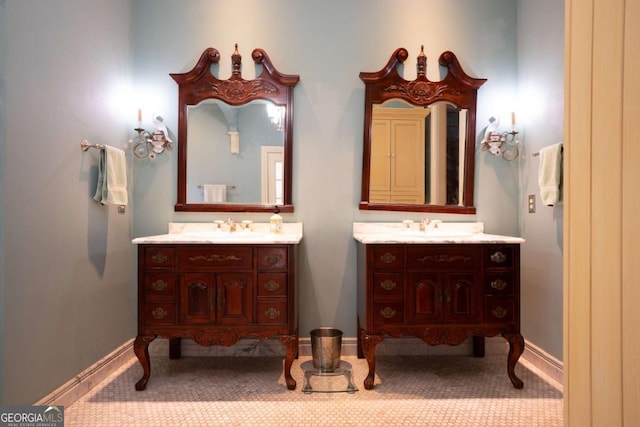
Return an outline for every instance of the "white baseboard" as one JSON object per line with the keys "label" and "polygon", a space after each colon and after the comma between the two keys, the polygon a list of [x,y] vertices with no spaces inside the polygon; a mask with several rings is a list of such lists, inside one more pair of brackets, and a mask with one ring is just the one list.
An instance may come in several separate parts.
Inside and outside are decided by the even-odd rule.
{"label": "white baseboard", "polygon": [[56,405],[69,406],[97,385],[112,373],[134,357],[133,346],[134,339],[132,338],[120,346],[112,352],[55,390],[33,404],[37,406],[43,406]]}
{"label": "white baseboard", "polygon": [[562,391],[563,387],[563,362],[550,355],[535,345],[530,342],[525,340],[525,350],[520,360],[524,364],[529,368],[535,371],[537,374],[546,376],[547,378],[555,383],[554,385]]}

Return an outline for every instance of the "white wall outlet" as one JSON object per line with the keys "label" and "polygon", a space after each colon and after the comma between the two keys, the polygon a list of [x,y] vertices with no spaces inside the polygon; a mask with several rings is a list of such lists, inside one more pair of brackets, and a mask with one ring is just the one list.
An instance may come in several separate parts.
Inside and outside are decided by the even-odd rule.
{"label": "white wall outlet", "polygon": [[528,198],[528,212],[531,213],[535,213],[536,211],[536,202],[535,195],[529,195]]}

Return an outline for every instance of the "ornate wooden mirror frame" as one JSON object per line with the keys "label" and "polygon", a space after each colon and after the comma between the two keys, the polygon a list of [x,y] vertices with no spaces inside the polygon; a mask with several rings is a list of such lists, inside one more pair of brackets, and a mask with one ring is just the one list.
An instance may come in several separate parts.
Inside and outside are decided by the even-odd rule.
{"label": "ornate wooden mirror frame", "polygon": [[[477,89],[487,80],[473,78],[467,75],[463,70],[455,55],[449,51],[442,53],[438,63],[448,69],[446,77],[438,82],[429,81],[426,76],[426,57],[422,48],[417,60],[417,78],[412,81],[407,81],[398,74],[398,66],[408,58],[408,51],[404,48],[398,48],[393,53],[384,68],[376,72],[360,72],[360,78],[365,84],[365,107],[363,161],[360,210],[382,210],[471,214],[475,213],[473,192],[474,188],[475,142]],[[381,104],[390,100],[400,100],[414,106],[423,107],[442,101],[452,104],[459,109],[467,109],[465,152],[463,164],[464,175],[461,201],[455,205],[410,204],[379,202],[370,202],[370,179],[371,167],[373,110],[374,104]]]}
{"label": "ornate wooden mirror frame", "polygon": [[241,75],[241,58],[236,45],[232,57],[232,74],[228,80],[220,80],[211,73],[211,65],[219,62],[220,55],[217,49],[209,48],[204,51],[194,68],[188,72],[169,74],[179,85],[178,154],[177,200],[174,211],[211,212],[273,212],[273,205],[254,203],[187,203],[187,149],[188,145],[187,124],[187,114],[188,106],[196,105],[204,100],[219,100],[232,106],[241,106],[256,100],[267,100],[285,108],[283,128],[284,138],[283,203],[277,205],[281,212],[293,212],[294,208],[292,200],[293,100],[293,89],[299,80],[299,76],[282,74],[276,70],[265,51],[259,48],[252,50],[252,58],[255,64],[262,64],[262,72],[253,80],[244,80]]}

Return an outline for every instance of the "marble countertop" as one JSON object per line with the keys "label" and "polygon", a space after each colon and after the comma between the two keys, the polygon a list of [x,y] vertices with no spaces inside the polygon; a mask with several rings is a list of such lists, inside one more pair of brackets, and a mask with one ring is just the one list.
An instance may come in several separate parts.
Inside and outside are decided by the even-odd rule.
{"label": "marble countertop", "polygon": [[444,222],[438,223],[436,229],[433,223],[429,224],[426,231],[420,231],[418,223],[405,224],[399,223],[353,223],[353,235],[354,239],[364,244],[384,244],[393,243],[416,244],[462,244],[485,243],[514,243],[518,244],[526,242],[523,238],[502,235],[488,234],[484,232],[484,224],[479,222],[467,223]]}
{"label": "marble countertop", "polygon": [[277,234],[269,232],[269,223],[251,223],[251,230],[238,230],[233,232],[217,229],[215,224],[209,223],[169,223],[168,234],[139,237],[132,240],[132,244],[299,244],[303,237],[303,223],[283,223],[281,233]]}

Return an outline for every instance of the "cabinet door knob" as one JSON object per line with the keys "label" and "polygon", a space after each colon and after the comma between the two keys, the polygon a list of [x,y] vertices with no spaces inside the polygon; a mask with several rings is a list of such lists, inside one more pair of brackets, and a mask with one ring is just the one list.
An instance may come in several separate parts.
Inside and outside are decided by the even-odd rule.
{"label": "cabinet door knob", "polygon": [[385,252],[380,258],[381,261],[388,264],[393,263],[396,259],[396,257],[390,253],[389,252]]}
{"label": "cabinet door knob", "polygon": [[166,282],[160,279],[152,283],[152,288],[157,291],[163,291],[167,289],[168,285]]}
{"label": "cabinet door knob", "polygon": [[490,285],[492,289],[500,290],[500,291],[505,289],[507,286],[507,282],[504,281],[500,279],[496,279],[498,280],[491,281]]}
{"label": "cabinet door knob", "polygon": [[506,317],[507,314],[507,310],[499,306],[492,310],[492,314],[497,318],[502,318]]}
{"label": "cabinet door knob", "polygon": [[490,258],[492,262],[498,263],[502,263],[506,261],[506,257],[502,252],[498,251],[497,251],[491,255]]}
{"label": "cabinet door knob", "polygon": [[162,319],[168,315],[168,312],[164,309],[162,307],[158,307],[151,312],[152,316],[156,319]]}
{"label": "cabinet door knob", "polygon": [[280,312],[280,311],[273,307],[270,307],[270,308],[264,311],[264,316],[272,320],[279,318],[281,313]]}
{"label": "cabinet door knob", "polygon": [[279,289],[280,285],[279,282],[273,281],[275,280],[269,280],[264,284],[264,288],[267,290],[272,292],[278,289]]}
{"label": "cabinet door knob", "polygon": [[390,307],[385,307],[384,309],[380,311],[380,313],[384,318],[388,319],[392,318],[396,316],[396,311],[394,310]]}
{"label": "cabinet door knob", "polygon": [[381,288],[382,288],[387,291],[390,291],[396,288],[397,284],[397,283],[389,279],[386,279],[386,280],[380,283]]}

